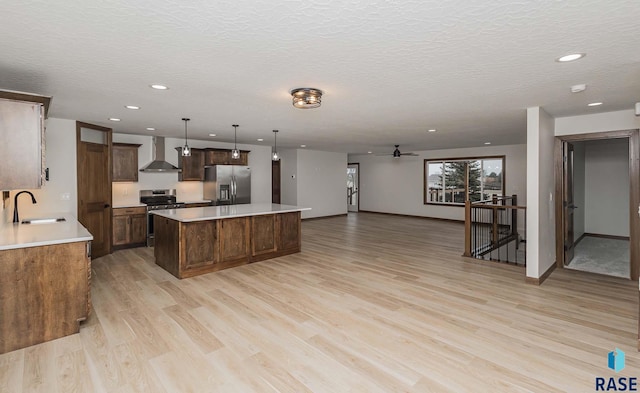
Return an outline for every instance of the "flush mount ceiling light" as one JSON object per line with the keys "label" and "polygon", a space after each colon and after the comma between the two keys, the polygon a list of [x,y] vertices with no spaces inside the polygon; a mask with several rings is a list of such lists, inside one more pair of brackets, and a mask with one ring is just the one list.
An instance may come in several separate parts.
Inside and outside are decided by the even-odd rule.
{"label": "flush mount ceiling light", "polygon": [[289,91],[293,98],[293,106],[300,109],[309,109],[316,108],[321,106],[321,100],[323,92],[321,90],[314,88],[297,88]]}
{"label": "flush mount ceiling light", "polygon": [[272,161],[279,161],[280,158],[279,157],[277,150],[277,133],[280,131],[276,130],[273,130],[274,136],[274,148],[272,154]]}
{"label": "flush mount ceiling light", "polygon": [[155,131],[155,128],[151,127],[147,127],[146,130],[151,131]]}
{"label": "flush mount ceiling light", "polygon": [[590,103],[587,105],[591,107],[595,106],[599,106],[603,104],[602,102],[592,102],[594,103]]}
{"label": "flush mount ceiling light", "polygon": [[168,90],[168,87],[164,85],[156,84],[151,84],[150,87],[157,90]]}
{"label": "flush mount ceiling light", "polygon": [[187,124],[190,119],[188,118],[182,118],[182,122],[183,120],[185,124],[185,144],[182,149],[182,156],[189,157],[187,156],[191,156],[191,150],[189,146],[188,147],[187,128]]}
{"label": "flush mount ceiling light", "polygon": [[575,54],[571,54],[563,56],[562,56],[556,59],[557,62],[569,62],[577,60],[582,58],[586,56],[586,54],[584,53],[573,53]]}
{"label": "flush mount ceiling light", "polygon": [[141,108],[138,106],[130,105],[126,105],[125,108],[133,110],[138,110]]}
{"label": "flush mount ceiling light", "polygon": [[436,129],[428,129],[428,132],[436,132]]}
{"label": "flush mount ceiling light", "polygon": [[257,141],[260,142],[264,141],[264,139],[262,138],[258,138]]}
{"label": "flush mount ceiling light", "polygon": [[232,159],[239,159],[240,157],[240,152],[237,148],[237,127],[240,126],[236,124],[231,126],[234,127],[234,148],[232,151]]}
{"label": "flush mount ceiling light", "polygon": [[215,137],[218,135],[214,133],[210,133],[209,136],[211,137]]}
{"label": "flush mount ceiling light", "polygon": [[118,122],[122,120],[118,118],[109,118],[110,121]]}

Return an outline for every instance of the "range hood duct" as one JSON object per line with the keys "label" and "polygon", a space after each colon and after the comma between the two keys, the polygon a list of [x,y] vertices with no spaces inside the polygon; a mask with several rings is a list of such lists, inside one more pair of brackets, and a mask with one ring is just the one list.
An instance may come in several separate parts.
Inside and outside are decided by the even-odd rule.
{"label": "range hood duct", "polygon": [[165,160],[165,137],[153,137],[152,140],[153,148],[152,153],[153,161],[148,164],[139,170],[142,172],[181,172],[182,170],[176,167],[170,163]]}

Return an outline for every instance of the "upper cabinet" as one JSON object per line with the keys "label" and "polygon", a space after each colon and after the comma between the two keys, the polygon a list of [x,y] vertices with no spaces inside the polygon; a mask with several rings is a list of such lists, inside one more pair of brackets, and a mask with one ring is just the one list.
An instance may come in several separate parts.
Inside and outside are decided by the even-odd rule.
{"label": "upper cabinet", "polygon": [[12,92],[0,91],[0,153],[2,169],[0,173],[0,190],[31,189],[40,188],[43,183],[45,168],[44,162],[45,156],[44,141],[44,121],[50,98],[48,97]]}
{"label": "upper cabinet", "polygon": [[248,157],[249,151],[240,151],[240,159],[232,159],[231,150],[226,149],[206,148],[205,151],[205,165],[209,166],[214,165],[237,165],[248,166]]}
{"label": "upper cabinet", "polygon": [[113,143],[112,148],[112,182],[138,182],[138,150],[141,145],[139,144]]}
{"label": "upper cabinet", "polygon": [[178,167],[183,170],[178,173],[178,181],[204,181],[205,152],[201,149],[191,148],[191,156],[181,156],[182,147],[177,147],[178,155]]}
{"label": "upper cabinet", "polygon": [[240,158],[235,160],[231,158],[231,150],[225,149],[207,148],[203,149],[191,148],[191,156],[185,158],[181,154],[182,148],[177,146],[179,167],[183,170],[179,175],[179,181],[204,181],[204,166],[221,165],[237,165],[248,166],[248,157],[249,151],[241,151]]}

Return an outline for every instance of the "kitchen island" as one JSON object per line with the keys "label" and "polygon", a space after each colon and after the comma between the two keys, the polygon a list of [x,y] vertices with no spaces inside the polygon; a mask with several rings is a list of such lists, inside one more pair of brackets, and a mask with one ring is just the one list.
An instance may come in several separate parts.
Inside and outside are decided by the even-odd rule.
{"label": "kitchen island", "polygon": [[87,318],[91,309],[90,296],[90,278],[91,274],[90,253],[90,243],[93,237],[72,215],[64,214],[65,221],[35,224],[0,223],[0,354],[69,335],[79,331],[79,323]]}
{"label": "kitchen island", "polygon": [[186,278],[227,268],[299,252],[301,248],[301,211],[310,209],[296,206],[273,204],[244,204],[222,206],[154,211],[155,245],[154,253],[156,264],[160,266],[178,278]]}

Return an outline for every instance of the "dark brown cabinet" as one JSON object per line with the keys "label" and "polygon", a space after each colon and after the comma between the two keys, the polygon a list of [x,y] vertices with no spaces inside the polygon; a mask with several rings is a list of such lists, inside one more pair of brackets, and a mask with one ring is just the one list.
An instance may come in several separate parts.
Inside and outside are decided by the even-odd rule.
{"label": "dark brown cabinet", "polygon": [[112,148],[112,182],[138,182],[138,150],[141,145],[139,144],[113,143]]}
{"label": "dark brown cabinet", "polygon": [[156,216],[154,223],[155,246],[154,253],[156,264],[160,266],[178,278],[185,278],[245,264],[264,260],[298,252],[301,250],[300,231],[300,212],[292,212],[219,219],[212,219],[194,222],[184,222],[161,216]]}
{"label": "dark brown cabinet", "polygon": [[277,248],[279,251],[290,250],[300,250],[301,244],[301,212],[293,212],[289,213],[277,214],[277,225],[278,241]]}
{"label": "dark brown cabinet", "polygon": [[80,322],[87,318],[91,310],[90,291],[91,260],[89,254],[90,247],[87,241],[12,249],[0,251],[0,338],[0,354],[16,350],[76,333],[80,331]]}
{"label": "dark brown cabinet", "polygon": [[218,250],[217,227],[218,221],[203,221],[183,224],[183,231],[182,236],[183,240],[185,257],[183,261],[182,271],[186,271],[194,269],[205,268],[213,265],[218,262]]}
{"label": "dark brown cabinet", "polygon": [[220,221],[220,262],[228,262],[236,260],[244,260],[249,256],[250,250],[250,241],[248,220],[247,216],[238,218],[225,219]]}
{"label": "dark brown cabinet", "polygon": [[114,208],[112,211],[113,220],[112,221],[112,245],[116,248],[123,248],[137,246],[145,244],[146,240],[146,209],[143,207],[134,207],[132,208]]}
{"label": "dark brown cabinet", "polygon": [[203,207],[207,207],[212,206],[211,202],[206,202],[201,203],[186,203],[185,206],[186,208]]}
{"label": "dark brown cabinet", "polygon": [[251,219],[252,254],[254,257],[259,255],[271,253],[277,251],[276,225],[277,219],[275,214],[266,215],[252,216]]}
{"label": "dark brown cabinet", "polygon": [[179,156],[178,158],[179,168],[183,170],[178,175],[178,181],[203,181],[204,179],[205,151],[201,149],[191,149],[191,156],[182,156],[181,152],[183,148],[176,148]]}
{"label": "dark brown cabinet", "polygon": [[240,158],[234,160],[232,157],[231,150],[224,149],[207,148],[205,151],[205,165],[209,166],[214,165],[237,165],[248,166],[248,157],[249,151],[240,151]]}

